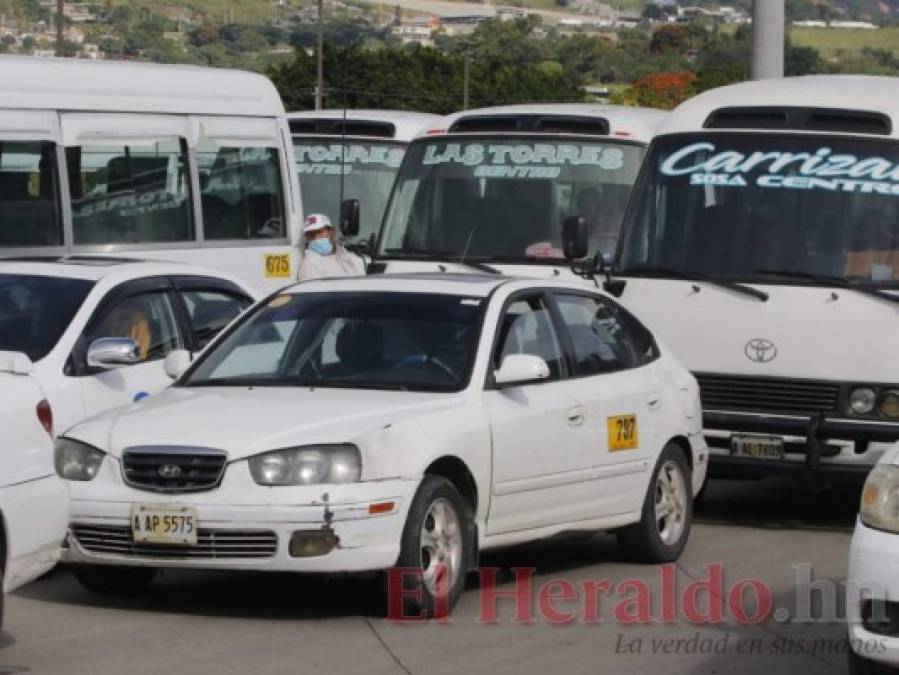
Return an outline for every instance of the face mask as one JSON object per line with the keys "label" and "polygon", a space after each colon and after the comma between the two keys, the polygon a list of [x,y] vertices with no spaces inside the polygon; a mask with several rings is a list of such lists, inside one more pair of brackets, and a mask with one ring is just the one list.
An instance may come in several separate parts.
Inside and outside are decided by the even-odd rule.
{"label": "face mask", "polygon": [[330,255],[333,251],[333,245],[330,239],[326,238],[319,238],[314,240],[309,244],[308,249],[320,255]]}

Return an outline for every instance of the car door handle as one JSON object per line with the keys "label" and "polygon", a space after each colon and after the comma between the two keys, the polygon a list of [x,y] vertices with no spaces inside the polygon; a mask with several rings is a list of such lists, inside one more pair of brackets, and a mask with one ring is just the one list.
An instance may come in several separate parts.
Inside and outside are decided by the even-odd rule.
{"label": "car door handle", "polygon": [[662,400],[661,393],[651,393],[647,401],[648,408],[652,411],[660,409],[662,406]]}
{"label": "car door handle", "polygon": [[571,426],[578,426],[584,423],[585,415],[584,407],[576,406],[568,411],[567,416],[568,424]]}

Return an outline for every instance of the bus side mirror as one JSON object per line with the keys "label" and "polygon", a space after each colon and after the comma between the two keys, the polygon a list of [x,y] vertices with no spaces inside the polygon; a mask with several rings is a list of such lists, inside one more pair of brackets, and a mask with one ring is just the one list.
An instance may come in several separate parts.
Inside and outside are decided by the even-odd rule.
{"label": "bus side mirror", "polygon": [[583,217],[577,216],[572,216],[565,219],[562,226],[562,234],[563,252],[566,258],[570,260],[582,259],[588,255],[588,231],[587,222]]}
{"label": "bus side mirror", "polygon": [[358,199],[346,199],[341,203],[340,218],[340,232],[345,237],[354,237],[358,235],[360,228],[360,203]]}

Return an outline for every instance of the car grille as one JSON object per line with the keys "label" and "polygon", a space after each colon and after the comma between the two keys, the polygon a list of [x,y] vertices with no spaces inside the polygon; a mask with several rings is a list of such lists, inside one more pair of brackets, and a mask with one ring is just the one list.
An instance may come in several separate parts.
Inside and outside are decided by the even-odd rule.
{"label": "car grille", "polygon": [[88,552],[100,554],[109,554],[143,558],[176,559],[253,559],[273,557],[277,551],[277,536],[273,531],[258,530],[221,530],[199,529],[197,545],[163,545],[133,541],[132,532],[128,526],[115,526],[74,524],[71,528],[72,534],[79,545]]}
{"label": "car grille", "polygon": [[124,479],[127,484],[136,488],[160,492],[193,492],[213,489],[219,485],[225,468],[226,456],[223,451],[205,448],[156,446],[140,446],[124,450],[122,462]]}
{"label": "car grille", "polygon": [[759,411],[769,413],[790,413],[807,415],[837,411],[840,395],[840,385],[836,383],[776,378],[767,378],[695,373],[699,384],[703,408],[709,410]]}

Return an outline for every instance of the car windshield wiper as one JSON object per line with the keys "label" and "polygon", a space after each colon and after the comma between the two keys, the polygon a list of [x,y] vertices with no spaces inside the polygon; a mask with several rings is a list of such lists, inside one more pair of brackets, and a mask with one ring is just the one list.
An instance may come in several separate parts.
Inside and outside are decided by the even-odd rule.
{"label": "car windshield wiper", "polygon": [[329,380],[318,378],[293,378],[288,381],[290,386],[317,388],[371,389],[378,390],[409,391],[408,387],[400,383],[380,382],[359,382],[344,380]]}
{"label": "car windshield wiper", "polygon": [[221,378],[212,378],[203,380],[189,381],[180,386],[186,387],[263,387],[288,386],[287,383],[279,379],[251,377],[223,377]]}
{"label": "car windshield wiper", "polygon": [[502,274],[499,270],[483,262],[473,259],[462,259],[461,254],[447,251],[435,251],[423,249],[397,248],[389,248],[384,251],[389,256],[394,256],[398,258],[405,258],[417,260],[430,260],[439,262],[452,263],[467,267],[491,274]]}
{"label": "car windshield wiper", "polygon": [[710,284],[759,299],[764,302],[770,298],[768,293],[749,286],[699,273],[676,269],[662,266],[648,265],[641,265],[614,272],[613,275],[630,276],[649,276],[666,277]]}
{"label": "car windshield wiper", "polygon": [[899,296],[888,292],[870,283],[855,281],[839,276],[817,274],[798,270],[766,269],[756,269],[754,273],[804,280],[809,282],[826,286],[834,286],[839,288],[851,290],[894,303],[899,303]]}

